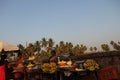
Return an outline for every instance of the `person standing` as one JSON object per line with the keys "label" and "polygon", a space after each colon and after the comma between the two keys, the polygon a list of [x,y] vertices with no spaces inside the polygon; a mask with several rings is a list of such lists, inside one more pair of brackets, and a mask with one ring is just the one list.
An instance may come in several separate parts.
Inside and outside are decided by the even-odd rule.
{"label": "person standing", "polygon": [[6,80],[6,60],[5,60],[7,57],[8,56],[2,53],[1,55],[0,66],[0,80]]}
{"label": "person standing", "polygon": [[53,62],[57,63],[58,59],[58,56],[56,55],[56,51],[54,50],[51,51],[51,56],[49,57],[49,61],[52,62]]}
{"label": "person standing", "polygon": [[[51,56],[49,58],[49,62],[53,62],[57,64],[58,60],[58,56],[56,55],[56,51],[54,50],[51,51]],[[56,71],[52,77],[53,79],[51,80],[56,80],[58,75],[58,71],[56,74]]]}

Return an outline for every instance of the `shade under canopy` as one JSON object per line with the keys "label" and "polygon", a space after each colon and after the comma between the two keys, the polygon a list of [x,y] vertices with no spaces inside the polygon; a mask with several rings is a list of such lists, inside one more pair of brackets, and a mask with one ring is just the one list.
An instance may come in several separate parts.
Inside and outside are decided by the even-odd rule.
{"label": "shade under canopy", "polygon": [[4,42],[0,42],[0,53],[2,50],[7,51],[16,51],[20,49],[15,45],[10,43]]}

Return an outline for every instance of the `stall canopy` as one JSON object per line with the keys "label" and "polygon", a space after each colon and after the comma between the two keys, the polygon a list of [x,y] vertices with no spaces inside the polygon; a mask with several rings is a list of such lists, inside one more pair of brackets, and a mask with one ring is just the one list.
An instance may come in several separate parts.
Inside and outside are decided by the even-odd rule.
{"label": "stall canopy", "polygon": [[2,50],[7,51],[16,51],[20,49],[15,45],[10,43],[4,42],[0,42],[0,53]]}

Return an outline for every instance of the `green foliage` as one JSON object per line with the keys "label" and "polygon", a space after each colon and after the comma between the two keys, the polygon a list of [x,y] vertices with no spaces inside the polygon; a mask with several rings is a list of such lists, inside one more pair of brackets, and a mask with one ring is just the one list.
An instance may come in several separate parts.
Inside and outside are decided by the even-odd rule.
{"label": "green foliage", "polygon": [[120,42],[118,40],[118,45],[116,42],[112,41],[110,43],[115,50],[120,50]]}
{"label": "green foliage", "polygon": [[[74,56],[75,55],[82,55],[86,53],[84,52],[88,49],[87,48],[85,45],[81,44],[80,45],[78,44],[74,46],[73,45],[71,42],[68,42],[60,41],[59,44],[57,44],[54,46],[55,43],[52,38],[50,38],[47,40],[46,38],[42,38],[42,40],[38,41],[37,41],[34,43],[30,43],[25,47],[21,44],[18,45],[19,48],[24,58],[28,58],[30,56],[35,55],[38,60],[45,57],[46,58],[48,58],[50,55],[50,51],[53,49],[55,49],[57,55],[59,55],[64,54],[68,52],[72,52]],[[120,42],[116,43],[113,41],[110,42],[110,43],[113,47],[115,50],[120,50]],[[104,51],[110,51],[110,46],[109,48],[108,44],[102,44],[101,47],[103,50]],[[97,49],[96,47],[90,47],[89,50],[92,51],[90,52],[95,51],[96,53]],[[44,47],[44,51],[43,49]]]}
{"label": "green foliage", "polygon": [[101,47],[103,50],[104,51],[109,51],[110,49],[108,45],[109,44],[102,44]]}

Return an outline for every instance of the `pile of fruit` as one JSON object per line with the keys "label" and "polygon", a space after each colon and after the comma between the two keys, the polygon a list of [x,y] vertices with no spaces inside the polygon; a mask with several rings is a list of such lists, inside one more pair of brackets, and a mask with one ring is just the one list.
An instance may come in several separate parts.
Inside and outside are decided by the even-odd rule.
{"label": "pile of fruit", "polygon": [[31,63],[30,62],[27,66],[27,68],[28,68],[35,66]]}
{"label": "pile of fruit", "polygon": [[61,61],[59,61],[58,64],[59,66],[63,66],[67,65],[67,62],[63,60]]}
{"label": "pile of fruit", "polygon": [[48,73],[52,73],[56,72],[57,68],[57,67],[56,63],[52,62],[50,63],[44,63],[41,67],[43,71],[43,72]]}
{"label": "pile of fruit", "polygon": [[95,60],[91,59],[87,59],[84,64],[85,69],[91,71],[93,71],[99,69],[99,65]]}
{"label": "pile of fruit", "polygon": [[33,65],[30,61],[29,64],[25,67],[27,67],[27,71],[30,71],[34,65],[34,63]]}

